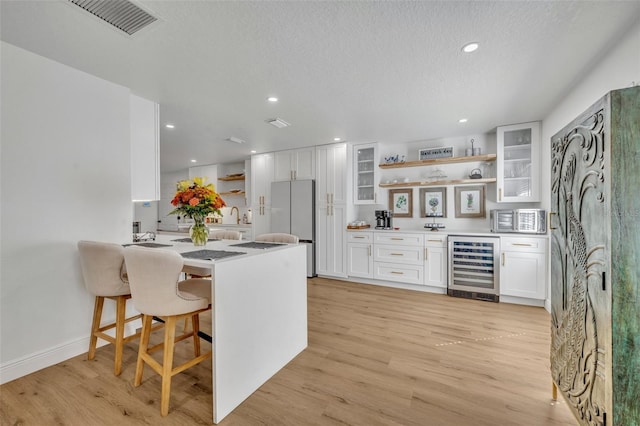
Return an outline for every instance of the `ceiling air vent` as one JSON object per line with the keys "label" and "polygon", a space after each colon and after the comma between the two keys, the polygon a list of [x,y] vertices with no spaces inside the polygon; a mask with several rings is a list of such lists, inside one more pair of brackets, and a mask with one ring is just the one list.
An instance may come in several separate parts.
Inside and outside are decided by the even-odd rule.
{"label": "ceiling air vent", "polygon": [[282,128],[290,126],[291,124],[279,118],[277,118],[273,119],[267,120],[267,124],[268,123],[278,128]]}
{"label": "ceiling air vent", "polygon": [[68,0],[72,3],[76,5],[129,35],[131,35],[147,26],[158,19],[151,15],[130,1],[124,0]]}

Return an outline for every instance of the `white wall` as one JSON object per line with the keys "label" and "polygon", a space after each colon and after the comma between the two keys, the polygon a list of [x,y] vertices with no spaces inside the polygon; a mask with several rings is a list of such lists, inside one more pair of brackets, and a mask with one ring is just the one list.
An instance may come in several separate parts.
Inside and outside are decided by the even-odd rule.
{"label": "white wall", "polygon": [[[640,84],[640,22],[634,26],[606,56],[562,99],[543,121],[542,140],[542,178],[541,187],[544,194],[550,194],[550,186],[551,172],[550,167],[551,137],[599,99],[610,91]],[[550,206],[550,196],[543,200],[543,207],[548,210]],[[548,299],[545,307],[550,310]],[[551,294],[548,287],[547,295]]]}
{"label": "white wall", "polygon": [[[2,42],[1,51],[2,129],[1,186],[0,381],[4,382],[87,351],[93,304],[93,299],[85,290],[79,267],[76,243],[81,239],[121,242],[130,241],[132,216],[130,174],[129,89],[108,82]],[[106,314],[114,317],[112,304],[106,304]]]}

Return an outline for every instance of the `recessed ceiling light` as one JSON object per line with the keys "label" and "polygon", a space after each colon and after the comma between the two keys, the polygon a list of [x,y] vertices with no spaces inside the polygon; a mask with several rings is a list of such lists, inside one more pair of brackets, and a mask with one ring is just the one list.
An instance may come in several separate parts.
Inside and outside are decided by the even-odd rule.
{"label": "recessed ceiling light", "polygon": [[191,159],[190,162],[195,163],[198,161],[194,159]]}
{"label": "recessed ceiling light", "polygon": [[468,120],[466,118],[462,118],[457,121],[460,123],[466,123]]}
{"label": "recessed ceiling light", "polygon": [[339,137],[335,137],[333,140],[337,142],[342,140],[341,139],[340,137]]}
{"label": "recessed ceiling light", "polygon": [[270,102],[277,102],[278,100],[278,98],[277,97],[273,97],[273,96],[266,99]]}
{"label": "recessed ceiling light", "polygon": [[479,43],[475,42],[470,42],[462,47],[462,51],[466,53],[470,53],[473,52],[478,49],[479,45]]}
{"label": "recessed ceiling light", "polygon": [[250,153],[254,154],[258,152],[256,150],[252,150],[251,149]]}
{"label": "recessed ceiling light", "polygon": [[176,127],[174,126],[176,125],[172,124],[169,123],[164,126],[169,129],[173,129]]}

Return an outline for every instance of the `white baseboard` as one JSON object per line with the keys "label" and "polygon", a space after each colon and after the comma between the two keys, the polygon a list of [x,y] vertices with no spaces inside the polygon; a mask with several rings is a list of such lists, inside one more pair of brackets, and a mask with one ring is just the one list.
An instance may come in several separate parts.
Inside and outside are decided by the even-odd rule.
{"label": "white baseboard", "polygon": [[[25,356],[2,364],[0,367],[0,385],[67,360],[77,356],[88,352],[90,338],[87,336],[40,351]],[[135,333],[136,326],[133,324],[140,324],[139,320],[126,324],[124,336]],[[101,347],[110,343],[101,339],[98,339],[97,347]]]}

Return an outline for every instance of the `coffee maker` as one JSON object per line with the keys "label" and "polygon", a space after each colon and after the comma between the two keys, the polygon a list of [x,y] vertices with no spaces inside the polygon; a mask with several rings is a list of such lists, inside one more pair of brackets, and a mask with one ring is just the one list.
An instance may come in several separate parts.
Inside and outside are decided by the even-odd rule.
{"label": "coffee maker", "polygon": [[376,210],[375,212],[376,220],[376,224],[375,229],[392,229],[392,219],[393,213],[389,210]]}

